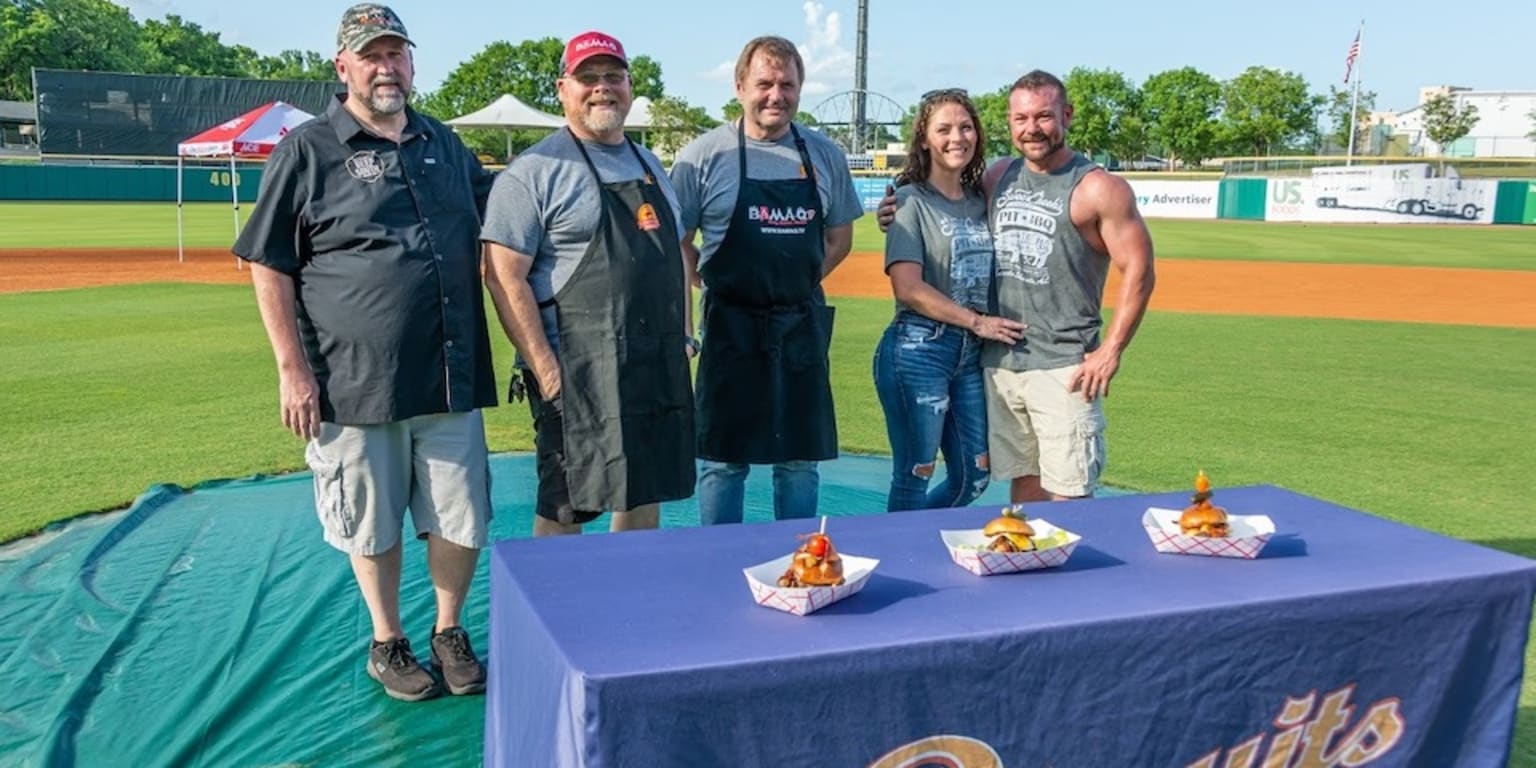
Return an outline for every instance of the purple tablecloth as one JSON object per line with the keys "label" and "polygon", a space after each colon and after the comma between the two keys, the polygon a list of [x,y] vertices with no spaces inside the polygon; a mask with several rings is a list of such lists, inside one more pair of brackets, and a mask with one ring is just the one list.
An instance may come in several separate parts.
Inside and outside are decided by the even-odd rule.
{"label": "purple tablecloth", "polygon": [[1186,495],[1135,496],[1029,506],[1028,512],[1084,536],[1070,562],[1057,569],[980,578],[952,564],[937,531],[982,526],[996,507],[835,518],[829,531],[841,553],[881,559],[863,592],[804,618],[758,606],[752,600],[741,569],[790,552],[811,521],[500,542],[492,556],[486,764],[502,766],[625,766],[868,765],[895,766],[925,750],[972,768],[997,755],[1006,766],[1256,765],[1287,751],[1303,764],[1495,766],[1507,761],[1536,577],[1533,561],[1425,532],[1274,487],[1220,489],[1215,500],[1236,514],[1267,514],[1278,532],[1255,561],[1158,554],[1139,523],[1147,506],[1181,507]]}

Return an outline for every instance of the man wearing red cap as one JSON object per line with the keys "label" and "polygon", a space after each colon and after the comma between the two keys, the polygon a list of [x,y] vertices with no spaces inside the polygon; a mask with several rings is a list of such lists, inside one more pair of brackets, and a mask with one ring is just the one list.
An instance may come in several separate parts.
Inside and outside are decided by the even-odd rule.
{"label": "man wearing red cap", "polygon": [[556,86],[568,125],[520,154],[494,184],[481,236],[486,245],[488,286],[503,328],[516,346],[522,378],[513,380],[513,398],[526,391],[534,421],[538,486],[534,535],[580,533],[582,525],[611,509],[611,530],[657,527],[659,502],[691,496],[695,477],[693,403],[688,358],[694,348],[675,194],[655,155],[627,139],[622,129],[633,99],[626,54],[618,40],[600,32],[586,32],[567,42]]}

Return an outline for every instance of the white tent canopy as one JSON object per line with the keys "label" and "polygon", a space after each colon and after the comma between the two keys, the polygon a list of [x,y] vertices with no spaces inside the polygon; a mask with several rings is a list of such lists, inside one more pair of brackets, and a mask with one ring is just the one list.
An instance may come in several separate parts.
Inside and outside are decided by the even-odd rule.
{"label": "white tent canopy", "polygon": [[[490,104],[476,111],[448,120],[447,123],[457,129],[470,128],[497,128],[510,130],[519,128],[542,129],[559,129],[565,125],[564,119],[532,107],[509,94],[504,94]],[[509,131],[506,140],[506,152],[509,162],[511,158],[511,135]]]}
{"label": "white tent canopy", "polygon": [[238,238],[240,226],[236,158],[268,157],[279,141],[292,129],[314,117],[310,114],[280,100],[263,105],[245,114],[210,128],[178,144],[177,175],[178,260],[184,260],[183,215],[183,166],[185,157],[202,158],[227,157],[229,161],[235,234]]}
{"label": "white tent canopy", "polygon": [[504,94],[490,104],[476,111],[448,120],[448,124],[457,128],[540,128],[557,129],[565,125],[563,118],[549,114],[528,105],[509,94]]}
{"label": "white tent canopy", "polygon": [[651,112],[652,100],[644,96],[639,96],[634,99],[630,110],[624,124],[626,130],[646,131],[652,127],[652,117]]}

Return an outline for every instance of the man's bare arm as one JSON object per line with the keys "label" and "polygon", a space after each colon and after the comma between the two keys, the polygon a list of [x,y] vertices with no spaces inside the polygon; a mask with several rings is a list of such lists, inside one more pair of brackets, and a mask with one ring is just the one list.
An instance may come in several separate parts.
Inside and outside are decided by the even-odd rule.
{"label": "man's bare arm", "polygon": [[250,265],[259,310],[277,365],[279,377],[280,415],[285,428],[307,441],[318,436],[320,422],[319,393],[318,384],[304,352],[298,335],[295,285],[292,276],[253,261]]}
{"label": "man's bare arm", "polygon": [[552,400],[561,393],[561,373],[559,363],[546,337],[538,305],[527,279],[534,258],[496,243],[487,242],[483,245],[486,268],[486,286],[492,298],[501,326],[531,369],[538,383],[542,400]]}
{"label": "man's bare arm", "polygon": [[1096,173],[1084,179],[1085,201],[1096,214],[1098,231],[1110,260],[1121,276],[1121,285],[1111,323],[1098,349],[1086,355],[1084,361],[1072,378],[1071,389],[1081,392],[1088,399],[1108,394],[1110,381],[1118,370],[1120,357],[1132,340],[1146,312],[1155,284],[1153,245],[1145,223],[1138,210],[1132,190],[1123,179],[1106,173]]}
{"label": "man's bare arm", "polygon": [[845,259],[851,250],[853,229],[853,224],[849,223],[841,226],[827,228],[824,233],[824,260],[822,268],[822,278],[826,277]]}

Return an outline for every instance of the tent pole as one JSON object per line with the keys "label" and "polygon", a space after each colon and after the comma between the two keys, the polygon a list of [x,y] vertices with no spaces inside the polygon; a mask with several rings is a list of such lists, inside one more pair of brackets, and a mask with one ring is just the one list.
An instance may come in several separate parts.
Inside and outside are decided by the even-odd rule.
{"label": "tent pole", "polygon": [[177,215],[178,255],[178,262],[184,262],[184,240],[183,233],[184,229],[183,212],[183,159],[178,153],[177,162],[177,201],[176,205]]}
{"label": "tent pole", "polygon": [[[230,156],[230,185],[232,198],[235,239],[239,239],[240,225],[238,191],[238,172],[236,168],[235,154],[232,152]],[[238,270],[242,270],[243,266],[240,259],[236,256],[235,261]]]}

